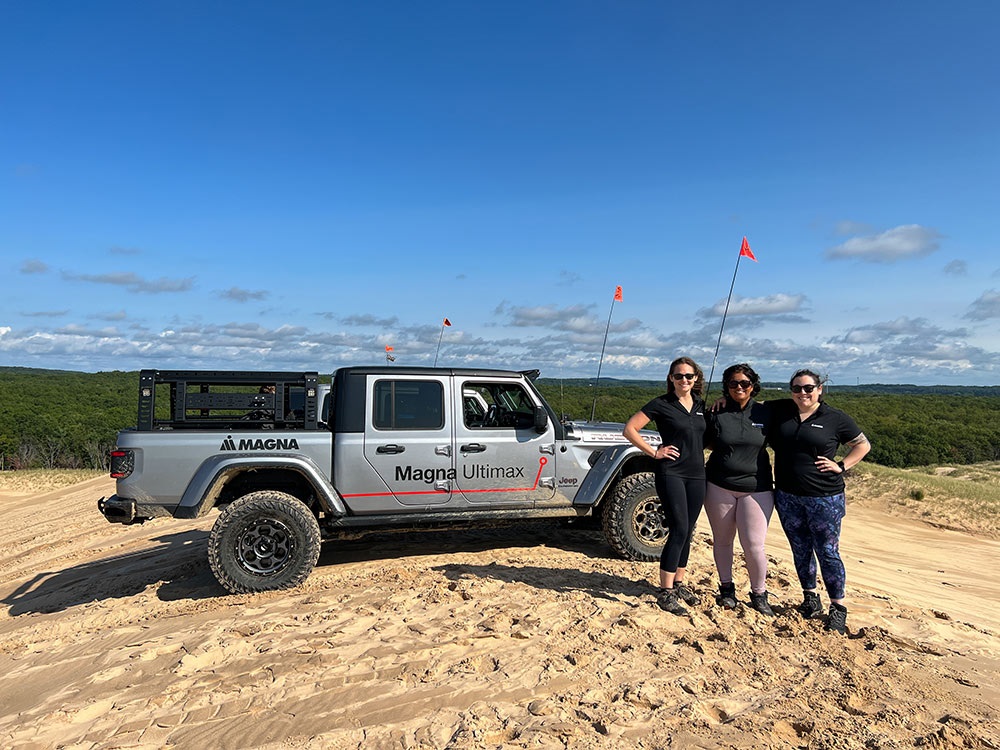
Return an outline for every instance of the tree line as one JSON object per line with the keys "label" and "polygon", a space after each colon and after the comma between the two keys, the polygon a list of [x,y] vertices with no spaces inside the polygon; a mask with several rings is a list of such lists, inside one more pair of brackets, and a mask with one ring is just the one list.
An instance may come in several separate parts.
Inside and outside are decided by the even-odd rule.
{"label": "tree line", "polygon": [[[886,385],[876,392],[877,386],[825,388],[825,402],[851,415],[872,443],[872,449],[866,459],[885,466],[900,468],[933,464],[965,464],[1000,460],[1000,387],[978,387],[974,388],[901,386]],[[648,401],[667,390],[665,384],[600,383],[595,404],[594,386],[539,379],[539,389],[557,413],[588,420],[593,412],[597,420],[625,422]],[[786,386],[773,385],[762,390],[758,398],[762,401],[792,397]],[[711,402],[722,393],[717,384],[707,400]]]}
{"label": "tree line", "polygon": [[[0,367],[0,469],[51,468],[108,468],[108,451],[113,447],[118,430],[135,425],[138,396],[138,373],[121,371],[90,373],[24,368]],[[827,388],[826,401],[851,415],[873,443],[867,460],[895,468],[932,464],[963,464],[1000,460],[1000,387],[968,388],[870,385],[857,388]],[[557,413],[580,419],[624,422],[650,399],[666,390],[664,384],[646,381],[602,381],[598,387],[595,407],[593,382],[584,380],[565,381],[541,378],[536,384]],[[789,397],[783,386],[775,384],[762,391],[761,400]],[[709,401],[721,393],[717,384]]]}

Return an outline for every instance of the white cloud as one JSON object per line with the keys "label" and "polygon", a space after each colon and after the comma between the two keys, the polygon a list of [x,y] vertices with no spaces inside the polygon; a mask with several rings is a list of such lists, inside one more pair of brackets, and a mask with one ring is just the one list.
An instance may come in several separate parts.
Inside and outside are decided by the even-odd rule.
{"label": "white cloud", "polygon": [[993,289],[984,292],[971,306],[969,310],[964,317],[973,320],[984,320],[996,318],[1000,318],[1000,293]]}
{"label": "white cloud", "polygon": [[[360,315],[351,315],[339,318],[341,322],[345,325],[353,327],[364,327],[393,328],[397,326],[399,322],[397,316],[385,317],[380,317],[369,314],[364,314]],[[320,313],[320,315],[330,320],[338,319],[334,313]]]}
{"label": "white cloud", "polygon": [[559,279],[556,283],[561,286],[571,286],[581,281],[582,277],[579,273],[566,270],[559,271]]}
{"label": "white cloud", "polygon": [[122,321],[126,319],[127,317],[125,310],[120,310],[115,312],[99,313],[89,316],[94,319],[103,320],[113,322]]}
{"label": "white cloud", "polygon": [[27,317],[61,317],[66,315],[70,312],[67,308],[62,310],[46,311],[32,311],[30,312],[26,311],[21,313],[22,316]]}
{"label": "white cloud", "polygon": [[905,337],[929,342],[933,341],[950,340],[969,335],[965,329],[945,329],[930,323],[924,318],[910,318],[903,316],[890,321],[884,321],[849,329],[845,335],[831,340],[842,343],[853,344],[878,343],[893,338]]}
{"label": "white cloud", "polygon": [[510,315],[510,324],[516,327],[544,327],[559,330],[591,331],[600,323],[590,312],[592,306],[574,305],[563,308],[552,306],[512,307],[505,311]]}
{"label": "white cloud", "polygon": [[19,271],[23,274],[43,274],[49,272],[49,266],[41,260],[33,259],[23,261]]}
{"label": "white cloud", "polygon": [[105,284],[124,287],[128,291],[136,293],[172,293],[189,291],[193,287],[194,277],[179,279],[171,279],[164,277],[154,280],[148,280],[130,272],[102,274],[79,274],[68,272],[63,272],[63,278],[72,281],[83,281],[91,283]]}
{"label": "white cloud", "polygon": [[936,230],[913,224],[897,227],[878,234],[861,237],[855,237],[835,247],[828,249],[826,253],[827,257],[833,259],[855,259],[869,262],[886,263],[929,255],[939,248],[939,240],[941,236]]}
{"label": "white cloud", "polygon": [[[764,316],[787,315],[801,312],[806,301],[805,295],[800,294],[794,295],[780,293],[757,298],[734,296],[729,304],[728,316]],[[721,317],[726,311],[726,299],[721,299],[712,306],[699,310],[698,315],[702,317]]]}
{"label": "white cloud", "polygon": [[220,293],[223,298],[243,303],[252,300],[262,300],[266,299],[269,293],[264,290],[249,290],[236,287],[232,287],[227,290],[225,290]]}
{"label": "white cloud", "polygon": [[943,272],[951,275],[962,276],[967,274],[968,267],[966,262],[961,260],[954,260],[945,265]]}

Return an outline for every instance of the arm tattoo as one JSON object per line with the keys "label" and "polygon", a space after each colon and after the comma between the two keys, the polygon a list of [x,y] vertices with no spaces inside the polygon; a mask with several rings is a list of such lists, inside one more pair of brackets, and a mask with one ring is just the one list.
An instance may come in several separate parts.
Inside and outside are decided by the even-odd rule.
{"label": "arm tattoo", "polygon": [[846,445],[850,447],[853,447],[860,444],[869,442],[868,438],[862,433],[855,438],[847,442]]}

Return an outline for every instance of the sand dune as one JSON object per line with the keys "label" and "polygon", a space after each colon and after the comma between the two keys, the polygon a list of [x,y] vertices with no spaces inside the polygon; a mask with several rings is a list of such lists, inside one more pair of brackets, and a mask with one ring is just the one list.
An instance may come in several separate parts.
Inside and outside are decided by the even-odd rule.
{"label": "sand dune", "polygon": [[843,544],[851,592],[850,637],[835,637],[793,612],[800,597],[778,523],[772,526],[770,586],[779,616],[771,621],[742,606],[734,613],[715,606],[710,593],[715,584],[707,524],[698,535],[689,579],[706,597],[685,619],[666,615],[653,606],[654,566],[616,560],[596,533],[551,527],[392,535],[327,544],[315,573],[297,590],[249,596],[224,596],[205,563],[206,536],[214,518],[193,522],[163,520],[138,527],[111,526],[96,512],[95,499],[114,490],[110,480],[98,479],[43,494],[0,495],[0,746],[16,748],[446,748],[807,747],[811,748],[1000,747],[1000,578],[995,571],[1000,543],[851,506]]}

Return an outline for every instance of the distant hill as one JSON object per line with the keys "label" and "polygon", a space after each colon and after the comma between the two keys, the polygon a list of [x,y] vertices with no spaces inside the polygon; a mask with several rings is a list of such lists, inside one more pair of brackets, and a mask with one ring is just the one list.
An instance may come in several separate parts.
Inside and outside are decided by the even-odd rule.
{"label": "distant hill", "polygon": [[[871,384],[849,385],[827,384],[824,389],[828,393],[852,393],[910,395],[1000,396],[1000,385],[986,386],[933,385],[925,386],[910,384]],[[665,380],[629,380],[601,377],[600,388],[622,386],[655,389],[665,389]],[[562,385],[569,386],[592,387],[596,378],[569,378],[561,379],[540,377],[536,382],[549,387]],[[762,381],[762,389],[770,391],[781,391],[787,393],[788,387],[786,382]],[[721,382],[716,378],[711,385],[712,392],[721,391]]]}

